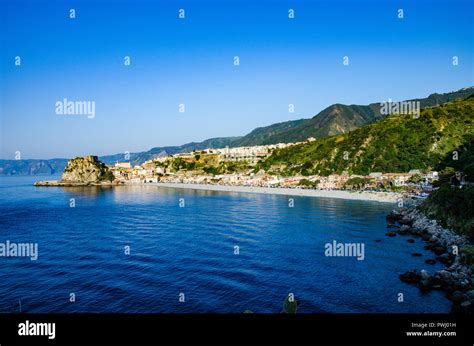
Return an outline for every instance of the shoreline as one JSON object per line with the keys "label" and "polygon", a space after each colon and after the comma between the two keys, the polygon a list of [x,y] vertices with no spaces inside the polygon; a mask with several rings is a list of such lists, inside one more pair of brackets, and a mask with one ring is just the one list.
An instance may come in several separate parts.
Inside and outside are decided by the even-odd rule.
{"label": "shoreline", "polygon": [[333,198],[349,200],[370,201],[385,203],[396,203],[403,198],[403,194],[392,192],[349,191],[347,190],[330,190],[302,189],[282,187],[268,187],[252,186],[230,185],[195,184],[193,183],[159,183],[119,184],[106,182],[96,183],[80,183],[52,180],[54,181],[39,181],[35,182],[34,186],[39,187],[105,187],[132,186],[153,186],[171,188],[200,190],[222,192],[249,193],[308,197],[329,198]]}
{"label": "shoreline", "polygon": [[86,183],[76,182],[72,182],[57,180],[45,180],[41,181],[36,181],[33,186],[40,187],[94,187],[107,187],[118,186],[118,184],[115,184],[111,182],[90,182]]}
{"label": "shoreline", "polygon": [[201,184],[179,183],[148,183],[139,185],[148,185],[162,187],[184,189],[205,190],[209,191],[228,192],[258,193],[263,194],[285,195],[292,196],[315,197],[344,199],[349,200],[357,200],[372,201],[384,203],[396,203],[402,196],[402,194],[386,192],[375,192],[361,191],[355,192],[340,190],[323,190],[301,189],[277,187],[273,188],[269,187],[240,186],[236,185],[219,185]]}

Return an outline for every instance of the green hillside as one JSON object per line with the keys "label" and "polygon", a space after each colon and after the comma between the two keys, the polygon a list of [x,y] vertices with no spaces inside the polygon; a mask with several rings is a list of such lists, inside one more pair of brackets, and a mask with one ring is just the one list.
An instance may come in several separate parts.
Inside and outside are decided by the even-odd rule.
{"label": "green hillside", "polygon": [[447,154],[471,141],[474,137],[474,98],[455,101],[447,104],[424,109],[418,118],[411,115],[391,115],[373,124],[355,130],[347,134],[333,136],[309,143],[275,151],[271,156],[257,166],[257,170],[262,168],[269,172],[285,175],[301,174],[306,175],[328,175],[334,172],[339,173],[346,171],[350,173],[365,175],[374,172],[407,172],[412,169],[431,169],[444,160]]}
{"label": "green hillside", "polygon": [[288,142],[290,137],[286,135],[303,124],[309,120],[307,119],[298,119],[300,120],[295,120],[278,123],[263,127],[256,128],[248,134],[240,138],[232,143],[232,147],[260,145],[270,144],[282,142]]}
{"label": "green hillside", "polygon": [[[326,108],[310,119],[300,119],[258,128],[241,138],[233,142],[231,146],[245,146],[266,144],[285,143],[303,141],[310,137],[321,138],[338,134],[346,133],[363,126],[376,122],[384,117],[380,111],[380,103],[373,103],[368,105],[354,105],[334,104]],[[445,103],[464,98],[474,93],[474,87],[468,87],[456,91],[440,94],[436,93],[432,94],[425,98],[412,99],[406,101],[411,101],[420,102],[420,108],[436,106]]]}
{"label": "green hillside", "polygon": [[303,122],[302,124],[293,128],[285,133],[281,133],[267,139],[266,144],[292,142],[302,141],[310,137],[321,138],[337,134],[346,133],[365,125],[373,123],[383,117],[380,112],[380,108],[379,104],[366,105],[350,105],[336,104],[328,107],[322,111],[316,116]]}

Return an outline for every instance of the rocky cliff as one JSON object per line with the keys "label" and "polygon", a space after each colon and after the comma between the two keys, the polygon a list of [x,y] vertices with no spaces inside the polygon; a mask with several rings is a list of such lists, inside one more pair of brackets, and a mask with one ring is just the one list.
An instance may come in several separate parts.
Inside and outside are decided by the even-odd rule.
{"label": "rocky cliff", "polygon": [[115,179],[112,173],[105,164],[98,160],[98,156],[87,156],[85,157],[77,157],[68,161],[62,176],[62,182],[75,183],[80,183],[84,184],[91,183],[111,182]]}

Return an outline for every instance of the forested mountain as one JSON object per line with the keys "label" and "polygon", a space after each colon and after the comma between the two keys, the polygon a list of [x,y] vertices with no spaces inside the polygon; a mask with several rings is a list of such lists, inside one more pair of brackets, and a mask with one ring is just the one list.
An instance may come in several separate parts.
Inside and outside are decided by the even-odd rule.
{"label": "forested mountain", "polygon": [[450,103],[423,109],[419,117],[407,114],[393,114],[373,124],[362,127],[346,134],[337,135],[317,140],[309,143],[278,150],[260,164],[257,169],[263,168],[267,171],[284,175],[300,174],[307,175],[328,175],[334,172],[339,173],[346,171],[350,173],[365,175],[374,172],[407,172],[412,169],[433,169],[452,151],[469,143],[474,139],[474,99],[471,95],[468,99],[454,101]]}

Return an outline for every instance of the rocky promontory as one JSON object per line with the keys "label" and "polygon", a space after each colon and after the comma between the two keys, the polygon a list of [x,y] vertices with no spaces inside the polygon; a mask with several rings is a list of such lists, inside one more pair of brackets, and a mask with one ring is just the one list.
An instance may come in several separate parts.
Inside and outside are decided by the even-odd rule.
{"label": "rocky promontory", "polygon": [[97,156],[87,156],[83,157],[77,157],[68,161],[63,174],[61,180],[51,181],[39,181],[35,183],[35,186],[109,186],[114,185],[115,178],[113,174],[105,164],[100,161]]}

